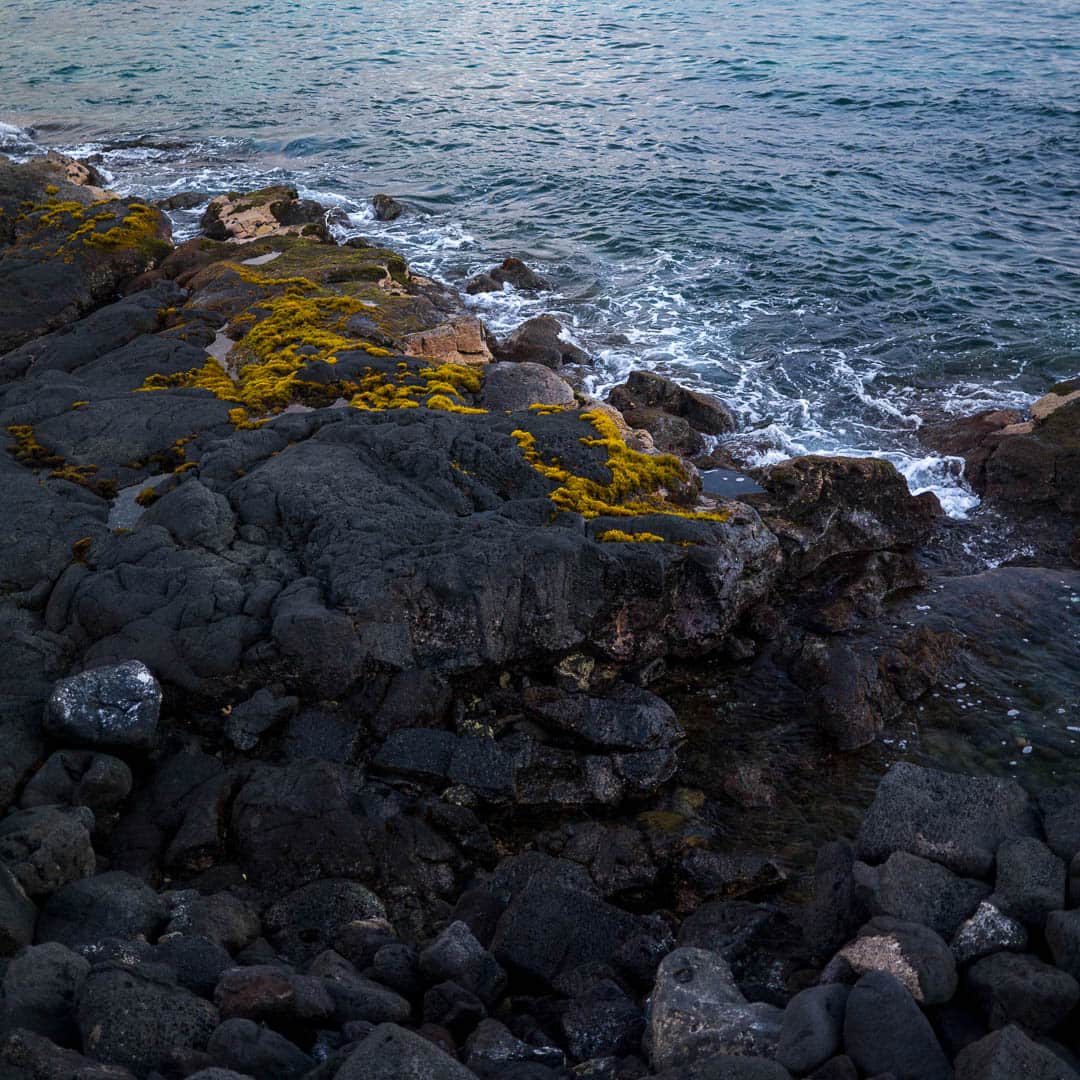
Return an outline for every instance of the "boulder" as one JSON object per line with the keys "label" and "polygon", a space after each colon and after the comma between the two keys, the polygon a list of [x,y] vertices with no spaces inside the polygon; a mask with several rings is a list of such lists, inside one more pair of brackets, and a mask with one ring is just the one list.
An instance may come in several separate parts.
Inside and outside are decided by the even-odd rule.
{"label": "boulder", "polygon": [[69,807],[44,806],[14,812],[0,821],[0,859],[14,875],[30,898],[42,899],[73,881],[91,876],[96,868],[96,858],[91,842],[95,821],[93,812],[85,806]]}
{"label": "boulder", "polygon": [[651,371],[637,370],[629,375],[626,383],[613,389],[607,399],[625,415],[630,426],[650,429],[648,423],[640,423],[634,418],[640,411],[646,419],[655,410],[683,419],[696,431],[712,435],[718,435],[735,430],[736,422],[733,412],[718,398],[709,394],[690,390],[667,378]]}
{"label": "boulder", "polygon": [[55,687],[46,707],[44,726],[46,733],[58,739],[97,746],[119,746],[135,748],[149,748],[155,743],[162,696],[161,688],[151,671],[139,660],[93,669],[60,681]]}
{"label": "boulder", "polygon": [[822,955],[832,953],[853,935],[868,914],[856,892],[854,875],[855,855],[851,845],[843,841],[833,841],[822,846],[818,851],[815,864],[813,895],[802,911],[803,930],[808,944],[815,953]]}
{"label": "boulder", "polygon": [[237,1018],[224,1021],[211,1034],[206,1044],[207,1051],[215,1063],[239,1073],[263,1080],[297,1080],[315,1066],[314,1060],[283,1036],[250,1020]]}
{"label": "boulder", "polygon": [[1050,948],[1055,966],[1066,972],[1080,981],[1080,909],[1069,911],[1056,911],[1049,914],[1046,919],[1045,926],[1046,941]]}
{"label": "boulder", "polygon": [[483,389],[480,399],[482,405],[492,411],[505,412],[527,411],[535,405],[569,408],[577,407],[573,388],[548,367],[529,362],[500,362],[492,364],[486,369]]}
{"label": "boulder", "polygon": [[466,1063],[473,1072],[482,1077],[492,1076],[498,1077],[501,1071],[514,1063],[532,1064],[557,1068],[563,1064],[564,1058],[563,1052],[554,1046],[532,1045],[516,1037],[503,1023],[491,1018],[486,1018],[480,1022],[468,1040]]}
{"label": "boulder", "polygon": [[1041,923],[1049,912],[1061,909],[1065,904],[1066,884],[1066,865],[1044,843],[1033,837],[1023,837],[1004,841],[996,851],[996,873],[994,894],[991,899],[995,906],[1004,913],[1027,923]]}
{"label": "boulder", "polygon": [[57,941],[77,952],[111,938],[130,940],[138,938],[151,939],[167,919],[167,908],[159,896],[142,881],[122,871],[111,871],[70,883],[49,897],[44,906],[37,924],[36,939],[38,943]]}
{"label": "boulder", "polygon": [[1033,1041],[1016,1025],[1009,1025],[969,1045],[958,1054],[955,1063],[955,1080],[1011,1080],[1022,1077],[1026,1080],[1076,1080],[1078,1074],[1065,1063],[1057,1054]]}
{"label": "boulder", "polygon": [[200,222],[203,233],[212,240],[239,243],[266,237],[295,234],[323,239],[328,239],[325,208],[313,200],[301,199],[295,189],[283,186],[275,186],[258,191],[239,194],[233,193],[217,196],[211,200]]}
{"label": "boulder", "polygon": [[396,220],[404,213],[405,207],[393,197],[383,193],[377,193],[370,199],[375,220],[384,222]]}
{"label": "boulder", "polygon": [[582,350],[567,340],[562,326],[557,319],[550,315],[542,315],[528,319],[517,327],[500,343],[495,351],[498,360],[516,363],[527,362],[556,370],[565,365],[585,365],[591,363],[591,358]]}
{"label": "boulder", "polygon": [[73,1050],[62,1048],[47,1038],[25,1029],[17,1029],[6,1036],[0,1044],[0,1074],[7,1080],[106,1080],[134,1080],[134,1073],[121,1066],[94,1061]]}
{"label": "boulder", "polygon": [[649,1003],[646,1034],[644,1044],[653,1067],[658,1071],[688,1064],[717,1053],[771,1056],[779,1039],[782,1013],[778,1008],[761,1003],[748,1004],[736,985],[729,966],[718,954],[690,947],[682,947],[668,954],[660,964]]}
{"label": "boulder", "polygon": [[178,1048],[203,1048],[218,1022],[217,1011],[212,1004],[169,982],[116,964],[104,964],[91,971],[83,983],[78,996],[76,1016],[84,1050],[98,1060],[127,1068],[141,1078],[160,1067],[170,1052]]}
{"label": "boulder", "polygon": [[1005,839],[1037,836],[1039,820],[1025,791],[1013,781],[986,777],[967,777],[898,761],[881,780],[873,802],[862,823],[857,842],[858,856],[870,862],[880,862],[896,851],[905,851],[942,864],[962,876],[987,877],[999,846]]}
{"label": "boulder", "polygon": [[951,943],[951,948],[957,964],[961,965],[1003,950],[1021,951],[1027,947],[1028,933],[1023,923],[1004,914],[991,901],[985,901],[980,904],[975,913],[960,926]]}
{"label": "boulder", "polygon": [[908,922],[924,924],[946,939],[952,938],[964,920],[968,919],[991,891],[982,881],[957,876],[940,864],[903,851],[895,851],[879,868],[857,863],[854,872],[862,900],[873,914],[890,916]]}
{"label": "boulder", "polygon": [[512,900],[499,921],[491,948],[496,959],[506,968],[550,982],[559,973],[591,961],[611,961],[622,946],[643,929],[642,920],[583,892],[550,883],[538,877],[530,881]]}
{"label": "boulder", "polygon": [[22,949],[9,963],[3,977],[3,1003],[1,1028],[8,1031],[18,1027],[29,1030],[63,1045],[69,1045],[76,1040],[75,1003],[83,983],[90,970],[89,962],[57,942]]}
{"label": "boulder", "polygon": [[560,1021],[570,1055],[578,1060],[610,1056],[624,1056],[636,1052],[645,1029],[645,1021],[642,1012],[620,987],[610,980],[602,980],[584,993],[571,999]]}
{"label": "boulder", "polygon": [[1069,974],[1044,963],[1033,955],[999,952],[975,962],[965,976],[965,986],[973,998],[979,1003],[991,1029],[1001,1028],[1011,1023],[1017,1023],[1031,1031],[1050,1032],[1065,1019],[1080,999],[1080,984]]}
{"label": "boulder", "polygon": [[477,940],[464,922],[453,922],[429,945],[419,953],[419,970],[431,981],[452,980],[474,993],[490,1008],[496,1003],[506,987],[506,974],[492,955]]}
{"label": "boulder", "polygon": [[898,1080],[952,1080],[952,1070],[929,1022],[903,984],[885,971],[872,971],[862,976],[850,993],[844,1020],[844,1044],[846,1052],[864,1075],[891,1074]]}
{"label": "boulder", "polygon": [[53,753],[27,783],[22,793],[19,805],[25,809],[54,805],[85,806],[101,817],[114,813],[120,808],[130,793],[132,785],[132,774],[128,765],[116,757],[91,751],[63,750]]}
{"label": "boulder", "polygon": [[475,294],[500,291],[507,285],[519,291],[531,292],[549,289],[550,284],[519,259],[510,256],[498,266],[471,278],[465,283],[465,291],[470,294]]}
{"label": "boulder", "polygon": [[843,1043],[843,1026],[849,991],[848,987],[839,985],[827,985],[809,988],[795,995],[785,1008],[775,1059],[792,1073],[801,1074],[811,1072],[839,1053]]}
{"label": "boulder", "polygon": [[387,1022],[398,1023],[408,1020],[412,1011],[409,1002],[393,989],[358,974],[354,966],[331,949],[314,959],[309,969],[312,975],[321,978],[323,986],[333,1002],[334,1022],[339,1025],[360,1021],[375,1024]]}
{"label": "boulder", "polygon": [[10,956],[33,941],[38,912],[32,900],[28,897],[16,878],[6,867],[0,864],[0,957]]}
{"label": "boulder", "polygon": [[225,970],[213,989],[213,998],[222,1020],[241,1018],[264,1022],[279,1028],[300,1025],[315,1025],[332,1017],[335,1010],[334,1001],[323,982],[317,977],[300,975],[279,967],[253,965]]}
{"label": "boulder", "polygon": [[848,967],[858,976],[870,971],[884,971],[895,977],[919,1003],[928,1005],[941,1004],[949,1000],[956,990],[957,980],[955,961],[948,945],[928,927],[883,916],[874,918],[860,930],[856,940],[845,946],[826,970],[823,979],[843,967]]}
{"label": "boulder", "polygon": [[488,365],[492,359],[482,323],[475,316],[461,315],[427,329],[402,336],[401,341],[405,355],[462,365]]}
{"label": "boulder", "polygon": [[263,917],[264,926],[270,940],[287,957],[301,963],[334,944],[340,928],[349,923],[373,917],[385,917],[386,913],[382,903],[369,889],[354,881],[326,879],[309,884],[288,894],[268,908]]}
{"label": "boulder", "polygon": [[381,1024],[351,1053],[337,1075],[338,1080],[476,1080],[474,1074],[427,1039],[392,1024]]}

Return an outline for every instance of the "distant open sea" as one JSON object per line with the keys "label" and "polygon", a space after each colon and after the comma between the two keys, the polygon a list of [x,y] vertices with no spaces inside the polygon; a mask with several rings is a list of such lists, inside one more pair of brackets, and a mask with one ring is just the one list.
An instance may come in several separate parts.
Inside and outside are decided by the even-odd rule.
{"label": "distant open sea", "polygon": [[[553,310],[598,359],[597,390],[636,366],[650,366],[723,395],[742,416],[740,452],[753,463],[814,451],[887,456],[916,490],[935,489],[953,514],[969,513],[977,502],[959,478],[959,463],[921,450],[916,433],[924,419],[1000,405],[1023,406],[1053,382],[1080,373],[1080,5],[1073,0],[919,0],[892,6],[866,0],[638,3],[519,0],[336,2],[317,0],[211,3],[204,0],[0,0],[0,151],[22,155],[44,145],[99,156],[119,190],[151,196],[289,182],[350,212],[354,231],[391,242],[423,269],[454,281],[513,253],[558,282],[557,292],[535,299],[508,293],[478,301],[479,311],[498,332],[535,312]],[[366,200],[378,190],[406,199],[418,212],[388,226],[371,221]],[[180,215],[176,234],[191,235],[197,215]]]}

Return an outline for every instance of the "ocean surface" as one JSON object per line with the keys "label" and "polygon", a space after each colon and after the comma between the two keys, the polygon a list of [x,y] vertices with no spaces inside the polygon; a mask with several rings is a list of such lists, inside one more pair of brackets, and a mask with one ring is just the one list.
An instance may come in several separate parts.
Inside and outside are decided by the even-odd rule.
{"label": "ocean surface", "polygon": [[[597,358],[596,389],[608,387],[635,366],[649,366],[723,395],[743,418],[736,449],[750,463],[810,452],[884,455],[897,463],[915,491],[934,489],[956,517],[977,506],[954,461],[922,450],[917,431],[925,420],[1001,405],[1022,406],[1080,367],[1080,6],[1073,0],[916,0],[900,7],[855,0],[624,2],[509,0],[359,2],[156,0],[0,0],[0,150],[24,154],[46,145],[97,156],[118,189],[151,197],[195,189],[206,193],[286,181],[349,212],[353,232],[389,241],[422,269],[454,282],[512,253],[556,281],[555,293],[532,299],[510,292],[477,301],[479,312],[500,333],[537,311],[554,311]],[[415,212],[388,226],[371,221],[367,200],[381,190],[407,201]],[[177,236],[191,235],[197,215],[177,214]]]}

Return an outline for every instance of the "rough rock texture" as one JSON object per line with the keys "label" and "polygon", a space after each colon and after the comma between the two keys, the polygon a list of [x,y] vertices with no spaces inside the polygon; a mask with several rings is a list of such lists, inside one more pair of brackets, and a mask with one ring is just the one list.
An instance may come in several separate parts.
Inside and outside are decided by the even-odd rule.
{"label": "rough rock texture", "polygon": [[97,668],[58,682],[47,704],[44,728],[49,735],[76,743],[110,746],[148,747],[153,744],[156,734],[162,694],[159,684],[145,664],[133,661]]}
{"label": "rough rock texture", "polygon": [[326,210],[313,200],[300,199],[295,189],[281,186],[254,193],[220,195],[212,199],[202,218],[201,226],[206,236],[219,241],[243,242],[270,236],[297,234],[325,239],[327,235]]}
{"label": "rough rock texture", "polygon": [[1017,1023],[1032,1031],[1049,1032],[1062,1022],[1080,1000],[1080,984],[1068,973],[1044,963],[1032,955],[999,952],[978,961],[968,970],[965,981],[967,988],[981,1007],[991,1028],[999,1028],[1011,1023]]}
{"label": "rough rock texture", "polygon": [[527,362],[558,370],[565,365],[586,365],[592,362],[587,354],[568,340],[561,324],[552,315],[541,315],[529,319],[514,329],[495,349],[498,360],[520,363]]}
{"label": "rough rock texture", "polygon": [[426,1039],[395,1025],[384,1024],[377,1027],[349,1056],[337,1075],[340,1080],[472,1080],[474,1074]]}
{"label": "rough rock texture", "polygon": [[987,876],[998,848],[1005,839],[1035,836],[1038,828],[1035,810],[1023,789],[1013,781],[960,776],[901,762],[893,766],[880,783],[872,805],[861,826],[858,841],[859,856],[872,862],[884,860],[895,851],[904,851],[938,862],[960,875]]}
{"label": "rough rock texture", "polygon": [[959,1053],[956,1060],[956,1080],[1010,1080],[1021,1077],[1027,1080],[1072,1080],[1079,1075],[1056,1054],[1028,1038],[1020,1028],[1010,1025],[971,1044]]}

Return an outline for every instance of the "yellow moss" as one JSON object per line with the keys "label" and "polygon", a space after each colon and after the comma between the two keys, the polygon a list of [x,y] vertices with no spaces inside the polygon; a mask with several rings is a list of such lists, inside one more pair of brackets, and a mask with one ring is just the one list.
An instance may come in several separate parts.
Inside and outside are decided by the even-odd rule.
{"label": "yellow moss", "polygon": [[237,400],[239,396],[236,385],[216,359],[208,358],[202,367],[166,375],[157,374],[148,376],[141,387],[137,388],[137,392],[146,392],[164,390],[176,387],[206,389],[222,400]]}
{"label": "yellow moss", "polygon": [[610,483],[604,483],[574,474],[559,464],[557,460],[545,462],[540,454],[535,435],[520,429],[512,432],[526,459],[536,470],[559,485],[548,497],[561,510],[579,513],[588,519],[600,516],[635,516],[645,514],[661,514],[696,520],[725,521],[728,516],[725,512],[688,511],[674,505],[660,493],[661,489],[684,483],[687,479],[682,462],[672,455],[646,455],[628,448],[610,417],[599,411],[581,413],[580,419],[590,424],[597,433],[596,437],[583,437],[580,441],[585,446],[603,448],[607,454],[605,465],[611,476]]}
{"label": "yellow moss", "polygon": [[6,430],[14,441],[14,446],[8,449],[18,461],[31,468],[55,468],[64,466],[63,458],[50,452],[38,442],[31,425],[11,425]]}
{"label": "yellow moss", "polygon": [[654,533],[646,532],[629,533],[621,530],[611,529],[600,533],[597,538],[601,542],[665,542],[664,538]]}
{"label": "yellow moss", "polygon": [[76,541],[72,546],[72,553],[75,560],[79,562],[85,562],[85,561],[93,542],[91,537],[83,537]]}
{"label": "yellow moss", "polygon": [[488,411],[464,405],[461,399],[464,393],[477,393],[482,385],[482,376],[474,369],[463,365],[445,364],[435,367],[423,367],[414,373],[410,371],[407,364],[399,363],[395,374],[370,371],[362,378],[359,391],[350,402],[351,407],[367,411],[382,411],[391,409],[424,407],[444,411],[477,415]]}
{"label": "yellow moss", "polygon": [[50,196],[54,196],[58,194],[60,189],[56,184],[51,184],[46,186],[45,190],[46,194]]}
{"label": "yellow moss", "polygon": [[135,502],[141,506],[148,506],[157,500],[160,496],[154,486],[147,486],[139,491],[135,498]]}
{"label": "yellow moss", "polygon": [[264,419],[252,421],[249,417],[248,411],[244,408],[237,408],[229,411],[228,415],[231,423],[238,429],[253,430],[263,426],[267,421]]}
{"label": "yellow moss", "polygon": [[534,403],[529,406],[529,410],[535,414],[540,416],[557,414],[566,410],[566,406],[538,403]]}
{"label": "yellow moss", "polygon": [[175,476],[189,471],[197,467],[198,462],[192,461],[187,461],[173,470]]}
{"label": "yellow moss", "polygon": [[172,249],[158,234],[161,218],[160,213],[147,205],[139,203],[130,203],[127,213],[119,224],[110,229],[100,232],[95,230],[86,233],[81,237],[84,245],[102,250],[137,249],[152,257],[159,257]]}
{"label": "yellow moss", "polygon": [[82,220],[84,209],[83,204],[77,201],[61,201],[51,200],[41,206],[33,209],[43,211],[37,223],[44,228],[55,228],[66,215],[78,220]]}
{"label": "yellow moss", "polygon": [[70,407],[73,411],[74,410],[88,406],[90,402],[86,400],[81,400],[72,403]]}

